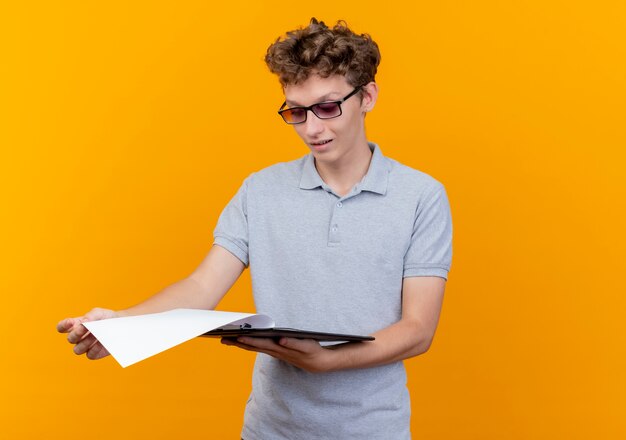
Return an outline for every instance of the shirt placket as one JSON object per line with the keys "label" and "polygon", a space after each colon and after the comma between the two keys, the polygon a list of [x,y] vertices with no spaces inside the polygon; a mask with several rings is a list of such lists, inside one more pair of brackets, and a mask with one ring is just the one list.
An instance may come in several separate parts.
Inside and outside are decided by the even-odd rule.
{"label": "shirt placket", "polygon": [[337,246],[341,243],[342,231],[347,225],[345,218],[346,218],[346,202],[351,198],[357,195],[360,191],[357,185],[351,192],[342,197],[338,197],[329,187],[324,186],[323,189],[325,190],[332,200],[331,215],[328,230],[328,246]]}

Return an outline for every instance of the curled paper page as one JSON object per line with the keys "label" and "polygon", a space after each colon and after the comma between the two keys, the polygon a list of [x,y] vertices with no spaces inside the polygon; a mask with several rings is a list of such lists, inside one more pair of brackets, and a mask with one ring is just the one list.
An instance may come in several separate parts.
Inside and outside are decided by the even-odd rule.
{"label": "curled paper page", "polygon": [[123,368],[173,347],[209,331],[228,325],[239,325],[248,324],[253,327],[260,328],[267,328],[275,326],[273,320],[266,315],[193,309],[176,309],[165,312],[151,314],[117,318],[82,323],[108,351]]}

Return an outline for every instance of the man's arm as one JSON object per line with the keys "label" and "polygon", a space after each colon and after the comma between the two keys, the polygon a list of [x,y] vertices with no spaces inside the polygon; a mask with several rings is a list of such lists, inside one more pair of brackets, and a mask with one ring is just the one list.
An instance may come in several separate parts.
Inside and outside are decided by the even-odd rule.
{"label": "man's arm", "polygon": [[315,341],[290,338],[281,338],[278,343],[271,339],[244,337],[238,338],[237,342],[223,339],[225,345],[234,345],[249,350],[265,353],[311,372],[320,372],[369,367],[391,363],[422,354],[429,349],[436,330],[442,305],[445,287],[445,279],[438,277],[410,277],[404,279],[402,294],[402,316],[399,321],[375,333],[376,341],[344,344],[325,348]]}
{"label": "man's arm", "polygon": [[239,277],[245,268],[244,264],[236,257],[224,248],[216,245],[212,247],[208,254],[192,274],[186,278],[171,285],[139,304],[119,312],[123,316],[135,315],[160,312],[177,308],[212,309],[216,307],[219,302]]}
{"label": "man's arm", "polygon": [[100,345],[82,324],[83,322],[118,317],[160,312],[177,308],[213,309],[237,280],[245,268],[244,264],[227,250],[219,246],[213,246],[205,258],[194,272],[187,277],[171,285],[140,303],[124,310],[116,311],[99,308],[93,309],[84,316],[64,319],[58,323],[57,330],[62,333],[68,333],[67,339],[70,343],[75,344],[74,353],[79,354],[86,353],[89,359],[99,359],[109,354],[101,344]]}

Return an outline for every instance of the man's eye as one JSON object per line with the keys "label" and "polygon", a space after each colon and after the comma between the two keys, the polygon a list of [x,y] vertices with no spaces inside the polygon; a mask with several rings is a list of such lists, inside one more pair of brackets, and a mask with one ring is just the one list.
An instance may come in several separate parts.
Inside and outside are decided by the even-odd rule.
{"label": "man's eye", "polygon": [[291,109],[290,112],[293,118],[294,118],[298,119],[303,117],[305,113],[305,110],[300,108],[294,108],[296,109]]}
{"label": "man's eye", "polygon": [[336,116],[339,112],[339,108],[338,104],[333,102],[327,103],[320,103],[315,106],[315,110],[318,115],[322,117]]}

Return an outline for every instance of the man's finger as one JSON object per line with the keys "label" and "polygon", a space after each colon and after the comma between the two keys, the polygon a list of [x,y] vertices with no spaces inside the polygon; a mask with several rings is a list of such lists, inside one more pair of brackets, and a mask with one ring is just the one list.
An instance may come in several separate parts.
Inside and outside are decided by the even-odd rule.
{"label": "man's finger", "polygon": [[94,344],[96,342],[96,338],[92,335],[90,334],[84,338],[79,342],[76,344],[73,350],[75,354],[79,355],[84,353],[88,351]]}
{"label": "man's finger", "polygon": [[62,333],[66,333],[71,330],[74,325],[77,318],[66,318],[58,323],[56,328],[58,332]]}
{"label": "man's finger", "polygon": [[303,353],[309,353],[319,347],[319,343],[317,341],[309,339],[302,339],[285,337],[281,337],[278,343],[280,346],[296,351]]}
{"label": "man's finger", "polygon": [[84,338],[87,333],[88,335],[88,329],[82,325],[79,325],[85,320],[80,320],[75,323],[74,327],[69,333],[67,339],[69,343],[75,344],[79,342]]}
{"label": "man's finger", "polygon": [[[239,340],[240,338],[235,340],[226,338],[224,338],[222,343],[226,345],[233,346],[249,351],[257,352],[267,354],[271,356],[277,357],[279,354],[275,349],[263,347],[257,345],[247,344]],[[269,339],[267,338],[245,338],[248,339]],[[273,348],[279,348],[274,343]]]}
{"label": "man's finger", "polygon": [[96,360],[104,357],[108,355],[109,355],[109,353],[103,345],[99,343],[97,343],[90,347],[86,354],[87,358],[91,360]]}
{"label": "man's finger", "polygon": [[258,348],[276,351],[278,349],[280,349],[280,347],[273,338],[257,337],[247,337],[238,337],[236,341],[245,345],[253,347]]}

